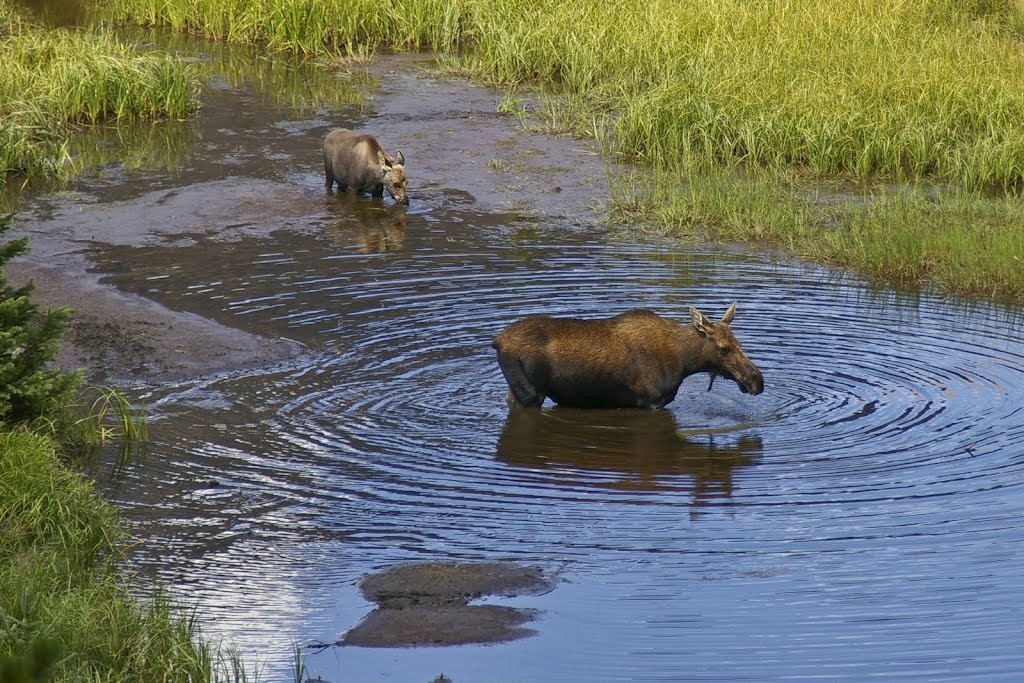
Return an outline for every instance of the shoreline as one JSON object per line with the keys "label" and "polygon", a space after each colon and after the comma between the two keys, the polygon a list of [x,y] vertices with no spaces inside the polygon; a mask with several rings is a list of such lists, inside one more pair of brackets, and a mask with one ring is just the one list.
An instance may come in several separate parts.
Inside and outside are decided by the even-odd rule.
{"label": "shoreline", "polygon": [[175,381],[191,379],[255,366],[285,362],[300,357],[307,350],[300,343],[285,339],[271,339],[226,326],[196,314],[171,310],[154,301],[100,283],[90,274],[72,267],[48,265],[33,261],[30,254],[8,264],[8,280],[16,287],[31,279],[35,287],[31,296],[40,309],[70,307],[72,314],[54,363],[63,370],[84,369],[87,381],[113,383]]}

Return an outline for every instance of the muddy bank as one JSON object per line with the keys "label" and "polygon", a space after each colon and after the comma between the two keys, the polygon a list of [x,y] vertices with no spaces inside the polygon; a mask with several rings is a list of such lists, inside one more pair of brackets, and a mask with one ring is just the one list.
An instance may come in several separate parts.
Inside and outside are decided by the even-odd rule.
{"label": "muddy bank", "polygon": [[339,645],[370,647],[450,646],[463,644],[504,642],[533,635],[535,631],[521,626],[538,617],[539,611],[496,605],[469,605],[470,601],[486,596],[511,597],[546,593],[553,588],[553,582],[538,568],[499,563],[439,563],[401,566],[366,577],[359,586],[366,599],[380,606],[341,638]]}
{"label": "muddy bank", "polygon": [[31,279],[35,284],[33,299],[42,309],[69,306],[72,310],[71,321],[55,361],[60,367],[71,370],[84,368],[90,381],[115,382],[173,380],[192,378],[255,366],[284,362],[304,353],[303,346],[289,340],[265,338],[223,325],[191,313],[174,311],[142,297],[123,293],[115,288],[99,284],[87,274],[20,259],[7,267],[10,283],[19,284]]}
{"label": "muddy bank", "polygon": [[600,219],[608,200],[607,176],[595,142],[523,130],[514,116],[500,114],[496,110],[503,93],[497,89],[473,86],[454,78],[441,78],[421,71],[434,63],[428,55],[395,55],[382,57],[369,67],[379,83],[372,101],[375,112],[364,125],[378,135],[385,147],[400,147],[405,155],[411,197],[415,200],[415,188],[451,187],[470,193],[479,208],[559,217],[590,224]]}

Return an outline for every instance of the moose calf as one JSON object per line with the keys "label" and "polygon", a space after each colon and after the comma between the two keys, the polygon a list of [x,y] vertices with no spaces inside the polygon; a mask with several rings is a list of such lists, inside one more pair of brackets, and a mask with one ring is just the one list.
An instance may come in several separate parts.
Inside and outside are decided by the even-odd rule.
{"label": "moose calf", "polygon": [[355,133],[349,129],[337,128],[326,135],[323,145],[323,155],[325,171],[325,189],[330,192],[336,182],[340,191],[351,189],[356,193],[367,193],[380,198],[385,188],[395,201],[401,204],[408,204],[407,179],[404,170],[404,155],[398,149],[393,157],[387,154],[373,135]]}
{"label": "moose calf", "polygon": [[558,404],[585,408],[661,408],[673,400],[683,379],[692,374],[703,372],[710,374],[709,391],[718,375],[736,382],[742,392],[757,395],[763,391],[763,377],[759,370],[744,354],[730,327],[737,306],[734,301],[719,323],[713,323],[696,308],[690,308],[692,326],[678,324],[647,310],[633,310],[611,318],[591,320],[533,315],[513,323],[497,336],[492,345],[497,351],[498,362],[509,388],[509,406],[540,407],[547,396]]}

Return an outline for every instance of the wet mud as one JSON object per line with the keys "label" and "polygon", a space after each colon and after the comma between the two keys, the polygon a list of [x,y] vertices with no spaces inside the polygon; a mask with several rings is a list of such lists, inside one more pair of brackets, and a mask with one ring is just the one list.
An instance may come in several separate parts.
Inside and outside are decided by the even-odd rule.
{"label": "wet mud", "polygon": [[539,568],[497,563],[438,563],[411,565],[393,568],[365,578],[359,583],[363,597],[379,606],[340,639],[339,645],[370,647],[443,646],[505,642],[533,635],[535,631],[521,626],[540,615],[537,610],[495,605],[469,605],[471,601],[487,596],[514,597],[524,595],[537,595],[550,591],[554,585]]}
{"label": "wet mud", "polygon": [[72,314],[63,342],[54,360],[57,366],[69,370],[84,369],[90,381],[111,383],[175,381],[256,367],[265,367],[297,359],[305,352],[302,345],[288,340],[268,338],[223,325],[195,314],[173,310],[138,295],[126,294],[115,288],[99,284],[85,272],[20,260],[7,266],[7,275],[10,283],[34,282],[32,298],[42,308],[70,307]]}

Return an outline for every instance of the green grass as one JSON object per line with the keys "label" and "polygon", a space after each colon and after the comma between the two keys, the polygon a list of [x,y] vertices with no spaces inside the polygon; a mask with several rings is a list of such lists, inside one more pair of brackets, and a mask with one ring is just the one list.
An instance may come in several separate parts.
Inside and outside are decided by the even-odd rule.
{"label": "green grass", "polygon": [[[5,265],[27,249],[27,237],[0,243],[0,352],[3,381],[0,385],[0,682],[13,683],[36,681],[192,681],[237,680],[245,675],[235,657],[222,657],[199,639],[195,621],[178,616],[166,599],[156,597],[143,603],[132,597],[118,572],[124,535],[114,509],[94,492],[90,483],[69,468],[80,467],[104,445],[115,441],[121,448],[116,467],[130,462],[148,442],[144,411],[133,406],[121,393],[109,388],[82,388],[80,375],[54,369],[50,364],[65,328],[66,310],[42,312],[31,299],[31,284],[15,288],[6,284]],[[9,227],[11,216],[0,216],[0,234]]]}
{"label": "green grass", "polygon": [[158,597],[141,602],[131,595],[116,571],[123,533],[115,511],[80,476],[67,469],[47,438],[23,429],[0,427],[0,679],[7,681],[33,680],[25,675],[30,662],[50,673],[39,680],[68,681],[189,681],[240,680],[245,678],[236,658],[223,656],[197,641],[197,625],[193,619],[180,616],[166,599]]}
{"label": "green grass", "polygon": [[383,47],[452,49],[462,39],[470,28],[466,23],[470,7],[478,3],[455,0],[399,0],[383,3],[373,0],[275,0],[271,2],[256,0],[114,0],[104,4],[103,15],[112,21],[148,25],[169,26],[177,30],[198,32],[217,39],[231,42],[265,44],[274,50],[287,50],[305,54],[342,53],[356,55],[364,54],[364,46]]}
{"label": "green grass", "polygon": [[462,51],[464,67],[479,77],[509,85],[530,82],[557,84],[571,107],[584,100],[588,111],[614,114],[618,152],[655,165],[741,162],[770,167],[798,167],[814,173],[909,178],[932,176],[974,187],[1014,187],[1024,179],[1024,139],[1017,128],[1024,117],[1024,57],[1015,28],[1021,17],[1014,2],[993,0],[956,1],[724,0],[712,3],[695,0],[611,0],[600,3],[567,3],[556,0],[396,0],[387,4],[363,0],[113,0],[107,10],[113,19],[172,26],[231,41],[267,43],[270,47],[308,53],[335,52],[359,45]]}
{"label": "green grass", "polygon": [[154,52],[143,53],[109,35],[69,29],[45,29],[25,19],[9,0],[0,0],[0,54],[5,55],[0,67],[0,181],[21,182],[39,176],[61,177],[71,173],[68,136],[78,125],[109,121],[132,121],[141,119],[188,116],[198,107],[199,81],[195,68],[168,55]]}
{"label": "green grass", "polygon": [[678,174],[662,173],[619,179],[613,183],[613,220],[628,224],[646,223],[664,234],[686,239],[725,240],[781,247],[799,257],[856,270],[875,282],[914,286],[927,282],[945,292],[972,298],[979,297],[1015,303],[1024,301],[1024,204],[1016,197],[963,192],[944,194],[928,188],[871,186],[867,188],[810,184],[804,179],[763,172],[740,174],[730,169],[703,172],[683,179]]}
{"label": "green grass", "polygon": [[[281,54],[268,55],[265,49],[235,46],[229,48],[191,35],[162,30],[149,30],[124,27],[116,32],[123,39],[145,43],[152,46],[160,53],[171,53],[203,56],[194,65],[200,77],[207,78],[212,74],[227,81],[234,88],[251,86],[268,106],[298,108],[338,107],[364,104],[367,88],[376,81],[368,74],[351,72],[345,68],[351,64],[340,62],[337,54],[326,54],[316,57]],[[350,62],[366,58],[366,54],[354,53]]]}

